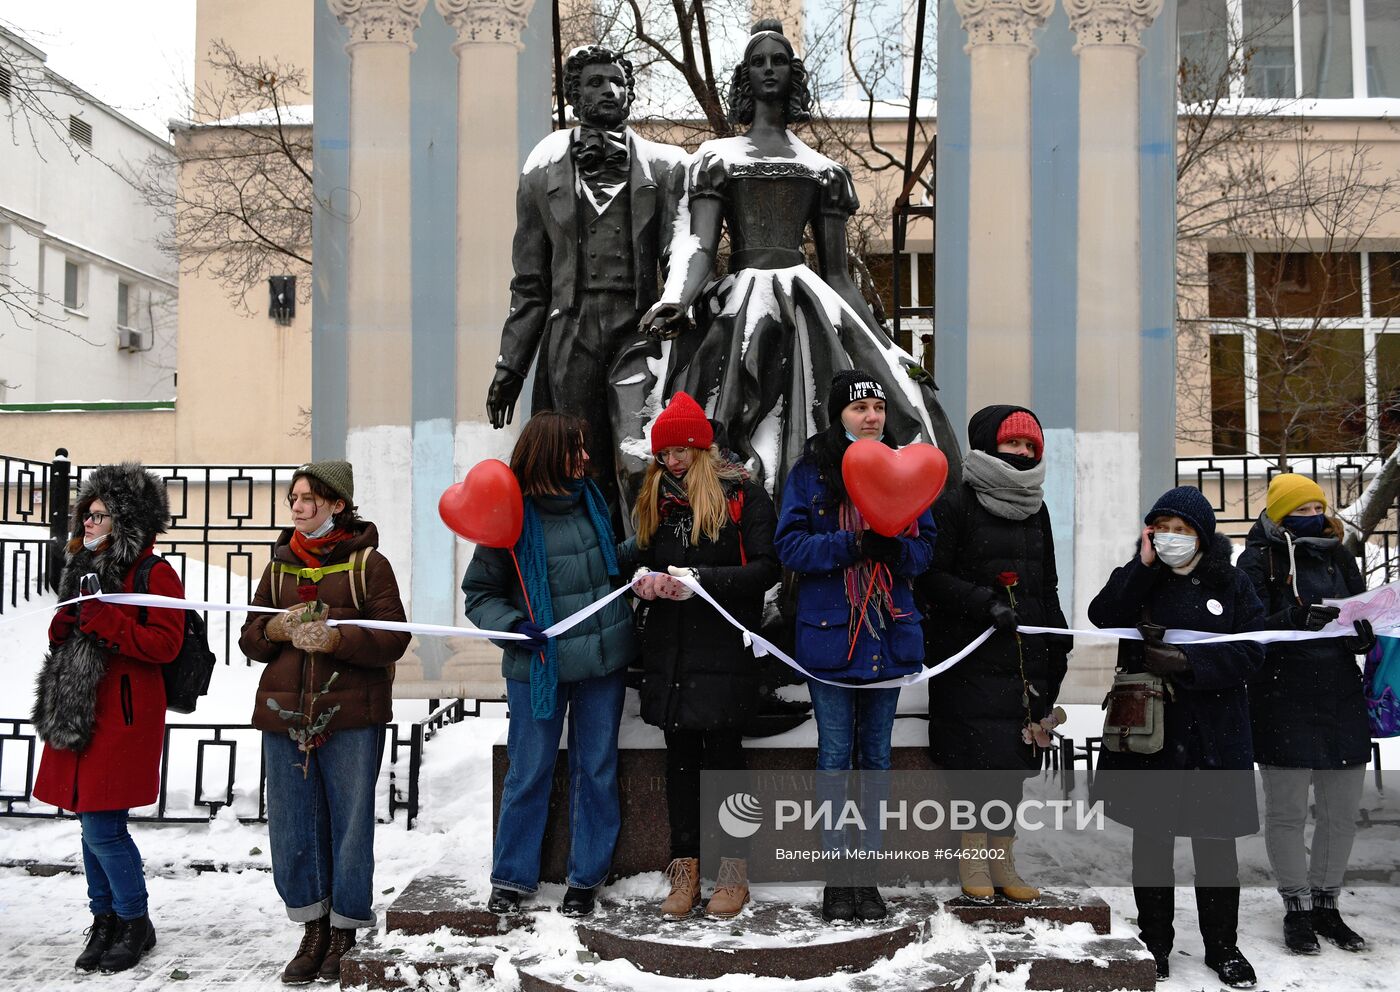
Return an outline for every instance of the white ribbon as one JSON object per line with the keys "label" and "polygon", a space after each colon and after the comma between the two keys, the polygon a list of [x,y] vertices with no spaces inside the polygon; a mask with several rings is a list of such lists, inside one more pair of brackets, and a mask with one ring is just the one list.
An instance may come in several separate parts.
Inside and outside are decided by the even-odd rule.
{"label": "white ribbon", "polygon": [[[985,643],[996,632],[994,627],[987,628],[957,653],[932,666],[899,678],[857,683],[828,680],[805,670],[790,656],[767,639],[751,631],[716,601],[696,578],[651,571],[634,577],[633,582],[647,575],[663,576],[684,584],[719,613],[724,620],[738,630],[757,658],[770,654],[809,679],[832,685],[856,688],[895,688],[914,685],[935,677],[957,665]],[[84,595],[47,607],[0,619],[0,625],[89,600],[162,609],[189,609],[220,612],[283,613],[287,609],[189,600],[146,594],[122,593]],[[1164,641],[1176,644],[1218,644],[1240,642],[1271,643],[1353,636],[1354,630],[1334,623],[1320,631],[1268,630],[1226,634],[1176,629],[1166,631]],[[443,636],[498,640],[525,640],[527,635],[444,625],[374,620],[327,620],[328,626],[349,626],[402,632],[422,636]],[[1026,635],[1060,635],[1117,640],[1142,640],[1140,632],[1132,628],[1105,628],[1083,629],[1020,625],[1015,630]],[[542,633],[547,637],[559,637],[631,590],[628,584],[550,626]]]}

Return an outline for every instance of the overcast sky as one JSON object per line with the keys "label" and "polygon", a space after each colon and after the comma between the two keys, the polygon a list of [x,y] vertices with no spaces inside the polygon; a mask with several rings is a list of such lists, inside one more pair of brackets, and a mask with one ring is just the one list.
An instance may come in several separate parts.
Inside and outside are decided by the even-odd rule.
{"label": "overcast sky", "polygon": [[181,94],[187,89],[193,71],[196,0],[0,0],[0,24],[18,33],[47,54],[50,68],[158,135],[166,137],[166,122],[185,113]]}

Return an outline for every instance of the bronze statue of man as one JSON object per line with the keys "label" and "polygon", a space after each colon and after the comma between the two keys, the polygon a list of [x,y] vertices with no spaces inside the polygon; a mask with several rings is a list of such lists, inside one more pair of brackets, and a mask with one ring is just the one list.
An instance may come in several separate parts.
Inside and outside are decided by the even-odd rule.
{"label": "bronze statue of man", "polygon": [[572,51],[565,65],[564,90],[581,126],[552,133],[536,146],[527,160],[518,187],[510,307],[487,403],[490,420],[498,430],[510,422],[525,379],[538,352],[532,408],[558,410],[583,417],[589,424],[588,454],[599,483],[621,521],[626,521],[649,450],[642,442],[643,426],[655,412],[661,343],[639,332],[639,318],[657,301],[678,207],[685,190],[686,153],[680,148],[647,141],[625,126],[634,93],[633,67],[625,57],[598,45]]}

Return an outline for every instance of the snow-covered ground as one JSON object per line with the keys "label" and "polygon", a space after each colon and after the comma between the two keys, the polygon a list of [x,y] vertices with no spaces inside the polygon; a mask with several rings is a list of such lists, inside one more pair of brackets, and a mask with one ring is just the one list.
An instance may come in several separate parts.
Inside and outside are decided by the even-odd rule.
{"label": "snow-covered ground", "polygon": [[[294,950],[300,932],[287,921],[268,871],[266,827],[240,824],[227,808],[214,822],[189,825],[134,824],[133,831],[147,860],[152,916],[162,941],[136,972],[117,976],[80,976],[70,970],[87,922],[84,878],[79,873],[37,878],[21,868],[0,869],[0,983],[24,989],[75,988],[88,982],[103,989],[280,989],[276,974]],[[446,729],[427,745],[420,784],[421,810],[416,830],[407,831],[401,822],[379,826],[376,837],[376,911],[380,915],[415,875],[449,857],[456,873],[482,894],[487,890],[491,837],[491,749],[507,726],[499,707],[487,707],[483,716]],[[1266,879],[1248,877],[1242,897],[1240,945],[1260,974],[1260,987],[1272,990],[1389,990],[1400,970],[1400,888],[1373,883],[1348,888],[1342,902],[1345,915],[1372,943],[1366,954],[1348,954],[1326,945],[1318,958],[1291,957],[1281,948],[1281,904]],[[37,601],[35,613],[0,627],[0,717],[27,715],[49,615]],[[555,913],[541,913],[530,931],[513,932],[479,943],[498,955],[497,979],[485,988],[509,992],[519,987],[511,957],[544,952],[571,960],[581,948],[569,922]],[[0,860],[58,863],[78,858],[78,827],[74,821],[0,818]],[[1166,992],[1220,988],[1215,976],[1204,967],[1192,896],[1185,888],[1178,895],[1177,950]],[[249,717],[257,669],[220,665],[209,698],[188,721],[243,724]],[[660,900],[665,888],[660,872],[621,880],[609,888],[608,897]],[[1115,934],[1130,935],[1135,911],[1130,888],[1099,889],[1114,911]],[[926,946],[901,953],[931,953],[958,946],[970,937],[963,926],[949,919],[933,929]],[[793,983],[734,976],[704,985],[708,989],[753,992],[793,988]],[[1095,733],[1102,717],[1096,707],[1071,707],[1067,733],[1080,738]],[[424,938],[395,938],[389,946],[425,950],[471,943],[442,932]],[[756,900],[817,901],[820,889],[783,887],[754,893]],[[1384,761],[1400,790],[1400,739],[1386,742]],[[424,702],[396,703],[396,718],[408,723],[426,713]],[[1241,843],[1242,862],[1257,862],[1263,850],[1261,837]],[[1024,975],[1000,976],[992,988],[1005,992],[1024,987]],[[1061,946],[1090,936],[1080,927],[1057,932],[1053,938]],[[233,866],[229,872],[195,873],[189,864],[210,861]],[[13,792],[15,771],[8,761],[0,772],[0,792]],[[563,887],[545,884],[536,900],[556,905]],[[1189,855],[1183,843],[1177,853],[1183,877],[1189,877]],[[910,690],[901,710],[917,710],[920,690]],[[810,985],[825,992],[843,987],[840,979]],[[1379,802],[1368,777],[1366,804]],[[657,984],[638,976],[636,989]],[[177,970],[189,977],[177,983],[171,977]]]}

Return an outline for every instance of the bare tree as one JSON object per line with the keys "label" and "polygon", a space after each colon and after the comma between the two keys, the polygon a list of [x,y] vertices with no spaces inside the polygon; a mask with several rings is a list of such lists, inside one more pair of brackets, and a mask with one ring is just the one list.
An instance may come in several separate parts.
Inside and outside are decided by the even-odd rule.
{"label": "bare tree", "polygon": [[249,310],[250,291],[273,275],[298,274],[297,294],[302,303],[310,299],[311,234],[314,199],[312,175],[313,149],[305,71],[274,59],[244,59],[225,42],[216,41],[207,56],[211,78],[190,94],[191,120],[173,126],[181,181],[173,186],[161,182],[154,160],[133,171],[132,182],[149,203],[172,218],[171,236],[163,247],[178,259],[183,272],[205,274],[219,282],[235,304]]}

